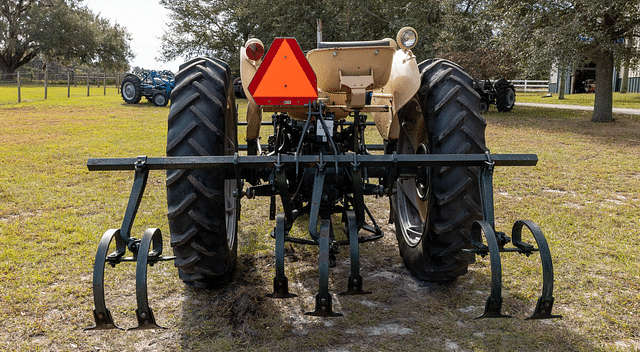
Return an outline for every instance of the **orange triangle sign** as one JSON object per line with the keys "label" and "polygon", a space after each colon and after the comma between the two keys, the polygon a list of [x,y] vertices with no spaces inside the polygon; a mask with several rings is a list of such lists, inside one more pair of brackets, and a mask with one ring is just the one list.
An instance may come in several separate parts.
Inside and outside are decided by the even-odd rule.
{"label": "orange triangle sign", "polygon": [[303,105],[317,99],[317,79],[313,70],[304,55],[297,42],[294,38],[276,38],[273,42],[262,63],[258,69],[248,88],[251,95],[258,105]]}

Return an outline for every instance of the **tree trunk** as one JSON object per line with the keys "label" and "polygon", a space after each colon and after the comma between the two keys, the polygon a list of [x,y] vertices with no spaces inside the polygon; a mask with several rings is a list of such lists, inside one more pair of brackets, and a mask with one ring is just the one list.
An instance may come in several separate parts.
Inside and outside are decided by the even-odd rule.
{"label": "tree trunk", "polygon": [[621,85],[620,89],[620,93],[624,93],[623,94],[628,92],[628,88],[629,70],[630,60],[627,58],[623,64],[624,65],[622,75]]}
{"label": "tree trunk", "polygon": [[562,67],[560,67],[558,72],[559,76],[558,91],[558,100],[564,100],[565,98],[565,84],[566,86],[565,79],[565,69]]}
{"label": "tree trunk", "polygon": [[596,80],[595,99],[593,115],[591,121],[594,122],[612,122],[612,101],[613,83],[612,85],[613,76],[614,58],[612,50],[604,50],[598,54],[596,60]]}

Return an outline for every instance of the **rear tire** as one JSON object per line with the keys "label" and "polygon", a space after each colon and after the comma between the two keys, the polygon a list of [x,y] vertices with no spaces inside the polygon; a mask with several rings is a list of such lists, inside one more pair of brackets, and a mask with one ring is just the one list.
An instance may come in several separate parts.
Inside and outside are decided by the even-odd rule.
{"label": "rear tire", "polygon": [[133,74],[129,74],[125,76],[121,85],[121,95],[124,101],[129,104],[137,104],[141,100],[142,94],[142,90],[141,81],[139,77]]}
{"label": "rear tire", "polygon": [[512,110],[515,104],[516,95],[514,86],[504,79],[501,79],[496,82],[494,86],[496,91],[496,107],[499,112],[508,112]]}
{"label": "rear tire", "polygon": [[[169,170],[167,174],[167,193],[169,226],[171,233],[171,241],[180,277],[185,283],[200,287],[213,287],[227,282],[231,279],[237,258],[237,227],[240,204],[238,198],[233,196],[233,191],[237,189],[236,180],[224,180],[224,172],[205,169]],[[200,156],[233,155],[237,150],[237,119],[233,89],[228,65],[222,61],[206,58],[193,60],[181,66],[176,78],[176,86],[172,93],[172,101],[168,121],[167,156]]]}
{"label": "rear tire", "polygon": [[[468,264],[475,260],[472,254],[463,253],[461,249],[470,247],[470,229],[473,221],[481,218],[480,198],[477,167],[434,167],[426,170],[424,180],[415,180],[410,178],[398,179],[395,183],[391,200],[399,249],[405,265],[414,276],[427,281],[448,281],[466,273]],[[480,97],[472,87],[472,79],[457,65],[445,60],[433,60],[421,64],[422,86],[417,95],[398,112],[401,128],[396,151],[400,154],[470,154],[486,152],[484,133],[487,124],[478,111]]]}

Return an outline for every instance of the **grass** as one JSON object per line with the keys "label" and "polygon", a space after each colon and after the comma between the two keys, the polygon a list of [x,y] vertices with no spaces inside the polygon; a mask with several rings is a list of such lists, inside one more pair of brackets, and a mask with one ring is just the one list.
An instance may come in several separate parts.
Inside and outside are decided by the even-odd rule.
{"label": "grass", "polygon": [[[564,100],[559,100],[557,94],[554,93],[552,97],[547,97],[547,92],[516,92],[516,102],[518,102],[552,104],[575,105],[593,106],[594,104],[595,94],[566,94]],[[623,94],[615,92],[613,94],[613,107],[620,108],[627,108],[640,109],[640,93],[629,93]]]}
{"label": "grass", "polygon": [[[89,157],[164,156],[167,108],[156,108],[150,103],[127,105],[116,95],[54,99],[0,107],[0,268],[0,350],[46,351],[97,350],[117,351],[176,350],[287,350],[500,351],[523,350],[585,351],[630,351],[640,349],[640,262],[637,237],[640,220],[640,118],[618,115],[613,124],[593,124],[587,112],[517,107],[509,114],[488,113],[487,144],[493,153],[536,153],[540,160],[536,167],[496,168],[494,186],[497,228],[507,232],[516,219],[530,219],[538,223],[549,240],[555,267],[555,312],[565,317],[557,321],[522,321],[534,307],[541,285],[539,260],[515,255],[503,255],[503,312],[517,317],[513,319],[476,320],[489,293],[491,279],[488,258],[478,259],[467,274],[448,284],[428,284],[414,279],[404,268],[396,247],[393,225],[388,225],[388,198],[366,199],[386,234],[382,240],[361,246],[361,262],[365,288],[374,292],[365,296],[335,296],[335,309],[345,314],[343,318],[321,319],[302,315],[313,308],[313,296],[317,291],[317,248],[287,244],[287,271],[291,290],[300,296],[289,300],[268,300],[262,296],[271,291],[273,272],[273,242],[268,235],[275,223],[268,220],[268,200],[243,200],[238,267],[232,284],[219,290],[203,291],[183,287],[172,264],[163,262],[149,269],[150,302],[159,323],[169,330],[127,332],[111,331],[83,332],[82,328],[92,324],[92,265],[99,238],[108,229],[120,226],[134,174],[127,172],[87,172],[85,164]],[[107,303],[120,326],[135,326],[134,266],[123,264],[107,271]],[[168,248],[164,173],[153,171],[132,234],[139,237],[147,227],[161,227]],[[330,289],[335,293],[343,290],[348,272],[348,249],[343,248],[331,273]]]}
{"label": "grass", "polygon": [[[47,99],[56,100],[69,97],[74,98],[87,97],[87,85],[81,83],[76,86],[71,86],[69,89],[66,84],[49,84],[47,91]],[[20,96],[22,102],[33,102],[45,100],[44,96],[45,92],[43,84],[37,85],[29,85],[21,85]],[[0,105],[9,104],[16,104],[18,101],[18,90],[15,82],[11,84],[4,83],[0,84]],[[92,83],[89,88],[89,96],[101,96],[105,95],[105,91],[104,86],[98,86]],[[119,95],[117,88],[112,84],[106,86],[106,95]]]}

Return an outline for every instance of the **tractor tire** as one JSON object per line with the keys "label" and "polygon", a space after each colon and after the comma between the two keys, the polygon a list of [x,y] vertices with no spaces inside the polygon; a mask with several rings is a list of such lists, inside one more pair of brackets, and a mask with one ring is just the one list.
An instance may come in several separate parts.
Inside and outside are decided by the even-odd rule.
{"label": "tractor tire", "polygon": [[[225,180],[223,171],[204,169],[168,170],[166,181],[169,225],[173,250],[176,257],[175,265],[179,270],[179,277],[187,284],[202,288],[215,287],[230,281],[237,261],[237,235],[240,206],[239,198],[232,195],[237,188],[236,180]],[[228,65],[222,61],[206,58],[201,58],[184,63],[176,77],[176,86],[172,93],[172,102],[168,119],[167,156],[209,156],[232,155],[237,151],[237,117],[234,94]]]}
{"label": "tractor tire", "polygon": [[143,94],[142,91],[141,79],[137,75],[129,74],[125,76],[121,85],[121,95],[124,101],[129,104],[137,104],[141,99]]}
{"label": "tractor tire", "polygon": [[508,112],[512,110],[515,104],[516,95],[514,86],[504,79],[501,79],[496,82],[494,86],[496,91],[496,107],[499,112]]}
{"label": "tractor tire", "polygon": [[152,102],[155,106],[162,107],[166,106],[168,104],[169,98],[166,92],[162,91],[159,91],[153,94]]}
{"label": "tractor tire", "polygon": [[[393,186],[391,201],[399,250],[406,266],[413,276],[423,280],[438,282],[450,281],[467,272],[468,264],[473,263],[475,258],[473,254],[463,253],[462,249],[470,247],[470,231],[472,222],[482,218],[478,177],[479,167],[434,167],[425,169],[423,179],[399,178]],[[422,85],[415,97],[398,112],[401,128],[395,151],[399,154],[482,154],[486,151],[484,134],[486,123],[478,110],[480,97],[472,87],[472,79],[457,65],[445,60],[429,60],[420,65]]]}
{"label": "tractor tire", "polygon": [[483,96],[480,100],[479,107],[479,111],[482,115],[483,114],[488,111],[490,103],[488,99],[484,97]]}

